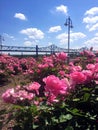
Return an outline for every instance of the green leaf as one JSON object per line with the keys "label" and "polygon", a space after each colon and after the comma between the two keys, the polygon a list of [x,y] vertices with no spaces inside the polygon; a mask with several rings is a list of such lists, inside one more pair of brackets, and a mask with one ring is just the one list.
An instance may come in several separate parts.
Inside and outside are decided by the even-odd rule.
{"label": "green leaf", "polygon": [[96,101],[98,101],[98,97],[97,96]]}
{"label": "green leaf", "polygon": [[13,108],[16,109],[24,109],[24,107],[19,105],[14,105]]}
{"label": "green leaf", "polygon": [[73,130],[75,129],[71,126],[67,126],[69,127],[65,128],[65,130]]}
{"label": "green leaf", "polygon": [[72,100],[76,102],[79,101],[81,100],[78,98],[75,98]]}
{"label": "green leaf", "polygon": [[93,89],[91,88],[86,88],[86,87],[82,89],[84,91],[89,92]]}
{"label": "green leaf", "polygon": [[88,101],[90,97],[90,94],[89,93],[85,93],[83,97],[84,102],[85,101]]}
{"label": "green leaf", "polygon": [[39,127],[39,125],[33,124],[33,129],[35,129]]}
{"label": "green leaf", "polygon": [[70,114],[69,114],[65,115],[65,116],[67,120],[71,120],[72,119],[72,115]]}
{"label": "green leaf", "polygon": [[77,108],[72,109],[71,110],[69,109],[66,110],[74,115],[79,116],[85,116],[81,113],[80,112]]}
{"label": "green leaf", "polygon": [[61,115],[60,118],[60,122],[65,122],[72,119],[72,115],[71,114],[67,114],[65,115]]}
{"label": "green leaf", "polygon": [[67,120],[65,116],[66,115],[61,115],[60,118],[60,122],[66,122]]}
{"label": "green leaf", "polygon": [[58,123],[58,119],[54,117],[51,118],[53,123]]}
{"label": "green leaf", "polygon": [[79,110],[75,108],[71,111],[74,113],[78,113],[79,111]]}

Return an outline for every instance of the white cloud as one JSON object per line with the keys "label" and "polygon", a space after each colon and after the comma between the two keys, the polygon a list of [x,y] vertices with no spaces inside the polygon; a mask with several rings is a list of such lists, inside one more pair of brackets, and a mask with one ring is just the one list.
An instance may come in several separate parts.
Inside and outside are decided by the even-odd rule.
{"label": "white cloud", "polygon": [[60,26],[53,26],[55,27],[50,27],[49,30],[50,34],[52,32],[57,32],[63,29],[61,29],[61,26]]}
{"label": "white cloud", "polygon": [[98,33],[96,33],[95,36],[98,36]]}
{"label": "white cloud", "polygon": [[85,15],[94,15],[98,14],[98,7],[94,7],[90,9],[85,12]]}
{"label": "white cloud", "polygon": [[[87,37],[86,36],[86,35],[80,32],[75,32],[77,33],[71,33],[70,36],[70,42],[73,42],[79,39]],[[68,34],[67,33],[63,33],[61,34],[60,34],[55,38],[59,39],[61,44],[65,44],[68,43]]]}
{"label": "white cloud", "polygon": [[36,45],[36,43],[31,41],[25,41],[24,44],[25,46],[29,46]]}
{"label": "white cloud", "polygon": [[87,36],[81,32],[76,32],[78,33],[71,33],[71,36],[73,40],[77,40],[81,38],[85,38]]}
{"label": "white cloud", "polygon": [[29,28],[22,30],[19,32],[28,36],[28,38],[36,40],[41,39],[45,38],[44,37],[44,33],[40,30],[36,28]]}
{"label": "white cloud", "polygon": [[85,17],[83,19],[83,23],[87,24],[86,25],[86,27],[89,31],[93,31],[98,30],[98,7],[94,7],[90,9],[85,12]]}
{"label": "white cloud", "polygon": [[24,39],[25,41],[29,39],[27,38],[26,36]]}
{"label": "white cloud", "polygon": [[61,41],[59,42],[62,44],[66,44],[68,41],[68,35],[65,33],[61,33],[63,34],[59,34],[56,38]]}
{"label": "white cloud", "polygon": [[91,39],[87,40],[84,44],[89,47],[92,47],[92,45],[95,50],[98,49],[98,34],[96,32],[96,36]]}
{"label": "white cloud", "polygon": [[67,15],[68,10],[67,6],[63,5],[58,6],[56,7],[56,11],[59,12],[63,13]]}
{"label": "white cloud", "polygon": [[10,35],[6,33],[2,34],[4,35],[4,37],[14,40],[15,40],[14,36]]}
{"label": "white cloud", "polygon": [[97,23],[93,25],[89,28],[89,31],[93,31],[98,30],[98,23]]}
{"label": "white cloud", "polygon": [[15,13],[14,17],[19,19],[22,20],[27,20],[26,16],[24,14],[20,13]]}
{"label": "white cloud", "polygon": [[49,46],[53,44],[52,42],[48,42],[48,44]]}
{"label": "white cloud", "polygon": [[98,16],[95,16],[93,17],[88,16],[84,18],[83,21],[85,23],[90,23],[88,24],[92,23],[91,24],[98,22]]}
{"label": "white cloud", "polygon": [[24,44],[26,46],[32,46],[33,43],[30,41],[25,41]]}

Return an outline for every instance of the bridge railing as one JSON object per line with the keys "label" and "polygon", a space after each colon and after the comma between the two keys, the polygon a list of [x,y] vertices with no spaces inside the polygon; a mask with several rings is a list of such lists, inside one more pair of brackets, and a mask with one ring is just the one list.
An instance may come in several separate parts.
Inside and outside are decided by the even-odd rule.
{"label": "bridge railing", "polygon": [[[63,52],[61,51],[68,53],[68,49],[64,48],[61,48],[53,44],[52,45],[44,47],[40,47],[37,45],[34,47],[29,47],[15,46],[6,46],[4,45],[0,46],[0,50],[1,54],[3,52],[9,52],[7,53],[12,52],[19,52],[24,53],[22,52],[26,53],[24,52],[30,52],[31,54],[31,52],[35,53],[36,56],[40,55],[40,53],[47,54],[45,53],[53,54],[59,52]],[[69,52],[71,55],[72,53],[75,54],[76,53],[77,55],[80,51],[80,49],[70,49]]]}

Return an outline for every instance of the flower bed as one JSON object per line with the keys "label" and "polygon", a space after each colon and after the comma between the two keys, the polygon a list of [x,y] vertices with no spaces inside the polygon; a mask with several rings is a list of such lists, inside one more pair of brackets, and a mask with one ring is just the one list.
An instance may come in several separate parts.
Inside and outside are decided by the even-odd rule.
{"label": "flower bed", "polygon": [[47,57],[45,56],[36,60],[33,58],[27,58],[19,59],[4,55],[0,57],[0,68],[6,76],[10,76],[14,77],[17,75],[23,75],[27,78],[29,78],[30,83],[22,82],[22,81],[14,87],[10,89],[6,90],[6,91],[2,96],[4,102],[8,103],[13,104],[13,108],[9,111],[9,115],[8,121],[10,119],[14,119],[16,123],[13,129],[26,130],[56,130],[54,129],[63,130],[98,130],[98,62],[96,56],[90,51],[81,51],[81,56],[76,59],[68,64],[67,63],[67,54],[63,52],[52,55]]}

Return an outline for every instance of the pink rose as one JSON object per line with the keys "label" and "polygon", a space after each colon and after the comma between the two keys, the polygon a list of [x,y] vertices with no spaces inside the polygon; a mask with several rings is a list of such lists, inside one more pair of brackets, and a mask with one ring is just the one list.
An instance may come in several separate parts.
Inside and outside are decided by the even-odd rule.
{"label": "pink rose", "polygon": [[38,82],[34,82],[32,83],[27,86],[26,85],[27,90],[31,91],[35,91],[38,95],[39,93],[40,84]]}
{"label": "pink rose", "polygon": [[86,75],[82,72],[74,72],[70,74],[70,77],[72,84],[80,84],[85,82],[86,80]]}
{"label": "pink rose", "polygon": [[51,95],[55,95],[57,97],[59,95],[63,95],[67,93],[68,83],[67,84],[66,80],[63,79],[61,80],[57,77],[55,75],[52,75],[48,76],[45,78],[43,80],[46,85],[45,86],[45,90],[47,94],[48,92],[48,96],[50,94]]}
{"label": "pink rose", "polygon": [[96,67],[95,66],[94,64],[90,64],[86,65],[86,68],[90,70],[92,70]]}
{"label": "pink rose", "polygon": [[91,82],[92,79],[94,79],[93,72],[90,70],[84,70],[82,71],[83,73],[86,77],[86,82]]}
{"label": "pink rose", "polygon": [[62,52],[60,53],[56,53],[57,58],[61,60],[66,60],[67,58],[67,53]]}
{"label": "pink rose", "polygon": [[14,93],[15,93],[13,88],[7,90],[5,90],[7,91],[3,93],[2,96],[3,100],[7,103],[13,103],[14,102],[14,98],[13,97]]}

